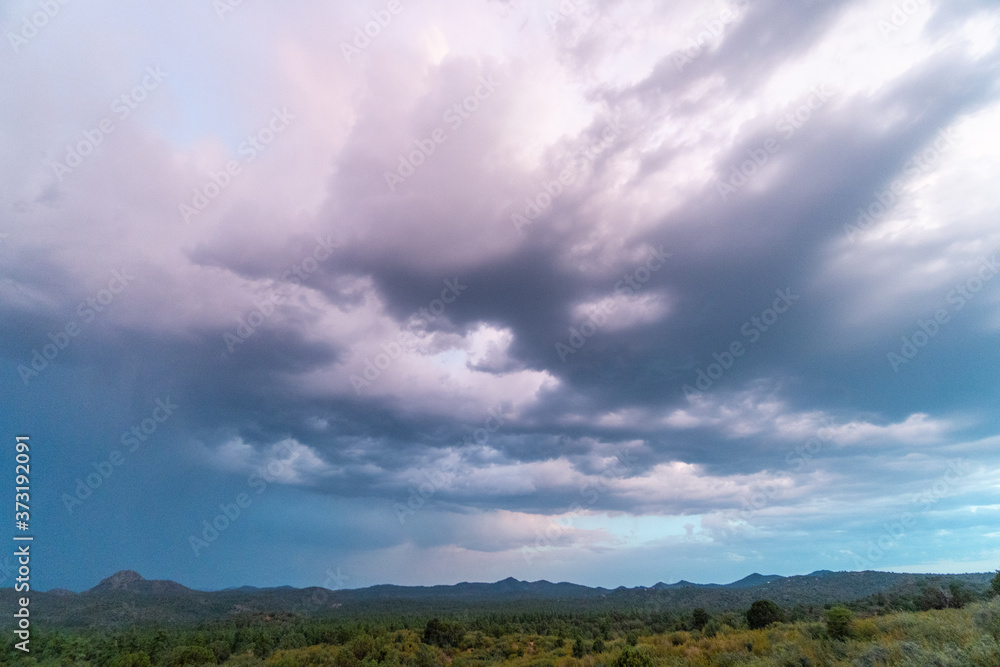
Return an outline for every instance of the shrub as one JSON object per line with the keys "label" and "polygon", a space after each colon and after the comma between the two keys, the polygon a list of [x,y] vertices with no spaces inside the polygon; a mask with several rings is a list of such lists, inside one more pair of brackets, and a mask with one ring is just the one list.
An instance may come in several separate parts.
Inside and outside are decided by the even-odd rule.
{"label": "shrub", "polygon": [[827,630],[831,638],[841,640],[847,639],[851,633],[853,617],[853,612],[849,609],[843,606],[836,606],[826,611],[826,620]]}
{"label": "shrub", "polygon": [[173,650],[168,661],[168,665],[179,667],[186,667],[190,665],[217,665],[215,653],[207,647],[199,646],[182,646]]}
{"label": "shrub", "polygon": [[462,627],[456,623],[446,622],[435,618],[427,622],[423,635],[423,643],[434,645],[444,648],[458,646],[462,638],[464,631]]}
{"label": "shrub", "polygon": [[414,667],[436,667],[440,662],[436,651],[429,646],[423,643],[418,646],[416,655],[413,656],[412,663]]}
{"label": "shrub", "polygon": [[873,640],[878,636],[879,632],[877,624],[870,618],[868,619],[859,619],[854,621],[851,627],[851,635],[860,640],[869,641]]}
{"label": "shrub", "polygon": [[231,653],[229,643],[222,641],[215,641],[209,646],[215,655],[218,663],[224,663],[229,657]]}
{"label": "shrub", "polygon": [[883,667],[890,664],[891,652],[888,648],[879,644],[870,647],[857,659],[853,663],[854,667]]}
{"label": "shrub", "polygon": [[783,617],[780,607],[771,600],[757,600],[752,604],[750,608],[746,613],[747,622],[750,629],[761,629],[766,627],[772,623],[781,622]]}
{"label": "shrub", "polygon": [[240,655],[236,656],[230,657],[228,661],[225,663],[226,667],[262,667],[265,663],[258,657],[250,655]]}
{"label": "shrub", "polygon": [[647,650],[627,645],[615,660],[613,664],[614,667],[653,667],[653,661]]}
{"label": "shrub", "polygon": [[940,610],[950,607],[950,596],[938,587],[928,586],[922,590],[920,601],[920,608],[922,611],[935,610]]}
{"label": "shrub", "polygon": [[668,639],[671,644],[675,646],[679,646],[684,644],[690,640],[690,634],[684,631],[675,631],[668,636]]}
{"label": "shrub", "polygon": [[981,605],[975,614],[974,619],[975,626],[983,632],[990,635],[995,639],[1000,640],[1000,597],[995,597],[990,601]]}
{"label": "shrub", "polygon": [[143,652],[131,653],[116,658],[110,663],[111,667],[151,667],[151,662],[149,656]]}

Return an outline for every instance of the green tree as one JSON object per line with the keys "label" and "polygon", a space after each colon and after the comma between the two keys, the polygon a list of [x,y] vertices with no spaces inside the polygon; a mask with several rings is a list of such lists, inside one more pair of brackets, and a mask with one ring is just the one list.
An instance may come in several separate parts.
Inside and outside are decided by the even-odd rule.
{"label": "green tree", "polygon": [[190,665],[213,665],[217,664],[215,655],[212,650],[201,646],[181,646],[172,651],[168,664],[172,667],[186,667]]}
{"label": "green tree", "polygon": [[604,652],[605,648],[605,644],[602,638],[598,638],[593,642],[592,651],[595,653],[599,654]]}
{"label": "green tree", "polygon": [[411,659],[414,667],[436,667],[439,663],[437,652],[426,644],[422,643],[417,647],[417,652]]}
{"label": "green tree", "polygon": [[991,581],[991,591],[993,596],[1000,596],[1000,570],[997,570],[995,575]]}
{"label": "green tree", "polygon": [[704,608],[695,608],[692,613],[692,628],[701,631],[711,618]]}
{"label": "green tree", "polygon": [[151,667],[151,662],[149,656],[143,652],[133,652],[117,657],[110,663],[111,667]]}
{"label": "green tree", "polygon": [[575,641],[573,645],[572,654],[574,658],[582,658],[586,653],[586,649],[583,642],[582,638],[578,637]]}
{"label": "green tree", "polygon": [[853,612],[849,609],[843,606],[836,606],[826,611],[826,623],[828,632],[831,638],[842,640],[847,638],[850,634],[853,618]]}
{"label": "green tree", "polygon": [[784,619],[781,609],[777,604],[770,600],[757,600],[752,604],[750,608],[746,613],[747,622],[750,629],[759,629],[764,628],[773,623],[780,622]]}
{"label": "green tree", "polygon": [[218,663],[224,663],[230,656],[231,652],[229,642],[218,640],[211,643],[209,647],[215,655]]}
{"label": "green tree", "polygon": [[459,624],[443,621],[435,618],[427,622],[423,635],[423,643],[434,645],[444,648],[458,646],[464,634],[463,628]]}
{"label": "green tree", "polygon": [[637,646],[638,642],[638,636],[636,632],[632,631],[629,631],[626,636],[625,641],[627,645],[633,647]]}
{"label": "green tree", "polygon": [[943,590],[936,586],[926,586],[921,592],[919,604],[922,611],[947,609],[949,606],[949,597]]}
{"label": "green tree", "polygon": [[613,663],[614,667],[653,667],[653,660],[646,650],[631,646],[626,645]]}

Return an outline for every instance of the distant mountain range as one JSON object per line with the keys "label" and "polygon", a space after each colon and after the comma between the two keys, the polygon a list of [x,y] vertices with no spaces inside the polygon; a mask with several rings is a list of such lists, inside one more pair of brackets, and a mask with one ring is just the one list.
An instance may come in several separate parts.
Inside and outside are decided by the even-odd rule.
{"label": "distant mountain range", "polygon": [[[674,609],[744,609],[757,599],[768,598],[783,606],[819,605],[856,600],[880,593],[912,593],[927,585],[946,586],[956,581],[978,592],[987,588],[994,573],[946,575],[819,571],[799,576],[762,575],[755,573],[729,584],[697,584],[682,580],[671,584],[661,582],[649,587],[594,588],[566,582],[526,581],[509,578],[493,583],[461,583],[453,585],[425,586],[379,585],[360,589],[336,590],[314,587],[300,589],[287,586],[264,588],[248,586],[217,591],[198,591],[169,580],[147,580],[132,570],[117,572],[81,594],[62,589],[32,593],[33,612],[51,627],[116,627],[149,624],[185,624],[230,617],[234,615],[290,613],[324,617],[345,618],[375,614],[443,615],[478,611],[521,612],[532,609],[576,611],[617,608]],[[0,600],[11,609],[17,596],[13,589],[0,589]]]}

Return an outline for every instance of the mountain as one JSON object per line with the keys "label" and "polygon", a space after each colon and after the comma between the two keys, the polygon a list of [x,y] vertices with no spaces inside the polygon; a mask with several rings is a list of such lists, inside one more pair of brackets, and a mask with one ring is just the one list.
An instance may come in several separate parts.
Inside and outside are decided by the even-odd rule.
{"label": "mountain", "polygon": [[[780,580],[786,578],[779,575],[762,575],[758,573],[754,573],[744,578],[726,585],[731,588],[748,588],[758,586],[766,585],[774,581]],[[815,574],[807,576],[814,576]]]}
{"label": "mountain", "polygon": [[661,582],[659,582],[652,587],[653,589],[662,590],[693,587],[696,588],[715,588],[720,586],[717,584],[698,584],[684,580],[680,580],[677,582],[672,584],[668,584]]}
{"label": "mountain", "polygon": [[87,595],[98,595],[119,592],[148,595],[165,594],[181,594],[195,592],[179,583],[167,580],[146,580],[137,572],[130,570],[122,570],[103,580],[97,585],[82,594]]}
{"label": "mountain", "polygon": [[660,590],[664,590],[682,588],[749,588],[768,584],[773,581],[781,580],[787,578],[779,575],[762,575],[758,573],[754,573],[737,581],[727,584],[698,584],[683,580],[670,584],[659,582],[650,588]]}
{"label": "mountain", "polygon": [[[566,582],[522,581],[511,577],[494,583],[463,582],[455,585],[423,586],[379,585],[360,589],[336,590],[314,587],[299,589],[288,586],[261,588],[246,586],[215,591],[196,591],[173,581],[147,580],[134,571],[119,571],[80,595],[60,589],[32,593],[32,606],[49,627],[126,627],[142,625],[187,625],[242,615],[267,617],[292,614],[343,620],[373,615],[447,616],[480,613],[523,613],[537,611],[575,613],[608,610],[688,610],[701,607],[710,611],[745,610],[757,599],[767,598],[786,608],[802,605],[819,607],[882,595],[917,595],[925,585],[946,588],[953,582],[977,591],[986,591],[993,573],[954,575],[928,575],[879,572],[841,572],[819,571],[806,575],[787,577],[755,573],[729,584],[696,584],[682,580],[672,584],[660,582],[651,587],[594,588]],[[0,589],[0,604],[13,609],[18,594],[12,588]]]}

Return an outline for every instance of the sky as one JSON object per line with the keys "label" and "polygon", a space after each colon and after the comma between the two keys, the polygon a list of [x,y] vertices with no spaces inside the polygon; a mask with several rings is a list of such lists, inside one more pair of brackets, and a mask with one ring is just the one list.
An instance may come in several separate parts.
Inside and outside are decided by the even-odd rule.
{"label": "sky", "polygon": [[[754,572],[794,575],[818,570],[991,571],[1000,565],[1000,308],[1000,195],[994,182],[1000,170],[1000,9],[985,0],[673,2],[582,0],[296,2],[181,0],[168,4],[14,0],[0,6],[0,414],[4,497],[14,495],[16,436],[29,439],[33,587],[85,590],[121,568],[207,590],[250,584],[354,588],[383,583],[424,585],[517,578],[613,587],[678,581],[729,582]],[[0,558],[0,585],[12,585],[12,558]]]}

